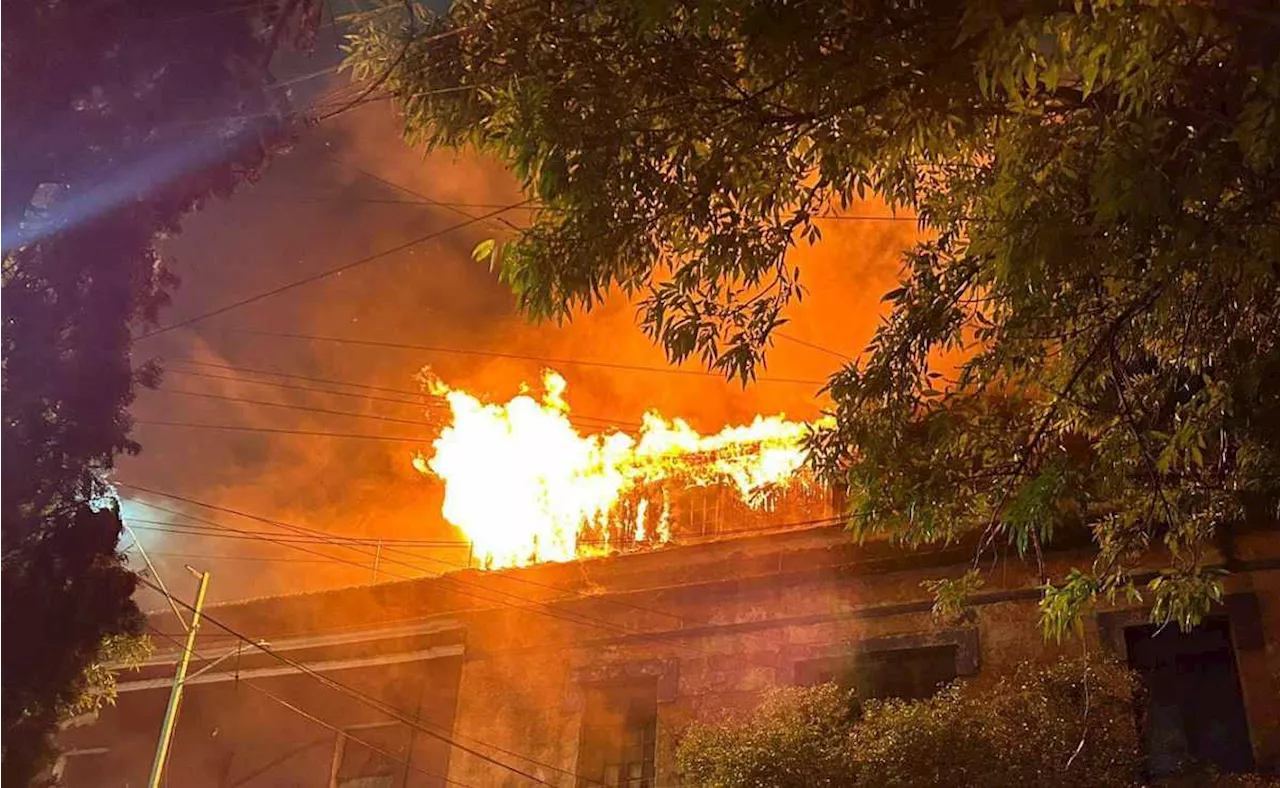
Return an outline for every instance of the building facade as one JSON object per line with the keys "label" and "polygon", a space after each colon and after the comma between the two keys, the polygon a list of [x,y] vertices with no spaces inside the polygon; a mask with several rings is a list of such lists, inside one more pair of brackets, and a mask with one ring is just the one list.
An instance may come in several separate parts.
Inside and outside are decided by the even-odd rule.
{"label": "building facade", "polygon": [[[1224,603],[1196,633],[1152,629],[1141,606],[1103,609],[1087,621],[1084,638],[1055,647],[1039,637],[1035,573],[1015,562],[994,571],[965,623],[951,626],[935,622],[923,580],[959,576],[973,557],[972,546],[906,553],[883,543],[853,544],[838,527],[824,526],[714,540],[601,558],[493,572],[479,571],[212,607],[200,629],[169,762],[169,785],[388,788],[392,786],[676,786],[674,753],[682,731],[694,720],[753,706],[770,687],[839,680],[866,696],[920,697],[955,678],[987,683],[1023,662],[1079,655],[1082,648],[1108,650],[1137,669],[1149,686],[1143,733],[1153,773],[1168,772],[1190,759],[1208,760],[1227,770],[1272,770],[1280,764],[1280,542],[1273,530],[1240,534],[1216,559],[1230,571]],[[151,616],[157,653],[140,671],[122,674],[118,703],[65,729],[60,774],[69,786],[138,786],[146,781],[184,632],[169,612]],[[1049,555],[1053,576],[1089,560],[1088,551]]]}

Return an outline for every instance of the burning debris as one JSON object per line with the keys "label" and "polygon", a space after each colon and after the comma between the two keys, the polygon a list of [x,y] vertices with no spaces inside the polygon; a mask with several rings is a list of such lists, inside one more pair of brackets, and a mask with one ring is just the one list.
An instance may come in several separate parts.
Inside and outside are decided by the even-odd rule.
{"label": "burning debris", "polygon": [[[474,543],[474,560],[484,568],[522,566],[541,561],[564,561],[621,549],[666,543],[673,536],[707,534],[708,517],[748,513],[776,513],[785,500],[791,512],[795,502],[824,505],[825,495],[804,467],[804,439],[811,425],[777,416],[757,416],[750,425],[727,427],[714,435],[702,435],[681,419],[668,420],[655,412],[646,413],[636,435],[615,430],[583,434],[573,420],[565,395],[567,385],[561,374],[545,371],[541,398],[524,392],[504,404],[486,403],[431,376],[425,378],[431,392],[446,399],[452,415],[429,455],[418,454],[413,461],[418,471],[439,477],[446,487],[442,514]],[[701,505],[701,534],[696,521]]]}

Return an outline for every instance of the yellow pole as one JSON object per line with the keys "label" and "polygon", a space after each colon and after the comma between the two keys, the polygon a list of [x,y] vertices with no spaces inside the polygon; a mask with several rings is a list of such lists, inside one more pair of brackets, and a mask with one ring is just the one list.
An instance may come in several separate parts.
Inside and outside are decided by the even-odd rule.
{"label": "yellow pole", "polygon": [[192,620],[188,630],[186,643],[180,658],[160,734],[149,782],[150,788],[159,788],[168,756],[174,728],[188,668],[192,655],[210,575],[207,571],[200,574],[200,582],[193,610]]}

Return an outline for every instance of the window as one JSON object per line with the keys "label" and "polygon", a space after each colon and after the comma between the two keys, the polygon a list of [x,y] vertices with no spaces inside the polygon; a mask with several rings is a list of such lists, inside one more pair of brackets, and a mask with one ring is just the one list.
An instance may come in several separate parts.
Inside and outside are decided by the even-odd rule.
{"label": "window", "polygon": [[580,779],[579,786],[603,785],[613,788],[650,788],[654,785],[657,718],[657,682],[653,678],[635,682],[592,685],[584,686],[584,704],[577,771]]}
{"label": "window", "polygon": [[335,740],[330,785],[334,788],[391,788],[402,764],[407,759],[408,730],[405,726],[392,722],[348,726]]}
{"label": "window", "polygon": [[1149,625],[1126,628],[1124,634],[1130,666],[1142,675],[1147,691],[1141,718],[1149,771],[1154,778],[1209,765],[1220,771],[1233,772],[1249,771],[1253,765],[1252,750],[1227,619],[1210,619],[1189,633],[1172,626],[1157,628]]}
{"label": "window", "polygon": [[930,697],[943,685],[957,678],[957,645],[941,645],[937,646],[870,651],[841,656],[809,660],[796,664],[796,682],[806,687],[830,682],[854,690],[858,699],[881,698],[919,699]]}

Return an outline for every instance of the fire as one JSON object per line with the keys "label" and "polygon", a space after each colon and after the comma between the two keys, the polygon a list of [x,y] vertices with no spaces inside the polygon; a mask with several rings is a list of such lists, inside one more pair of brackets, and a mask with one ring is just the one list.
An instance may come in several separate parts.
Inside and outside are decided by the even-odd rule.
{"label": "fire", "polygon": [[758,417],[749,425],[728,427],[713,435],[701,435],[682,419],[666,419],[654,412],[646,413],[636,436],[615,430],[584,435],[572,421],[563,376],[545,370],[541,397],[524,392],[504,404],[486,403],[427,374],[428,389],[448,402],[452,419],[433,443],[431,456],[416,455],[413,465],[421,472],[439,477],[446,487],[442,514],[474,543],[474,561],[486,568],[521,566],[540,561],[564,561],[624,546],[663,543],[671,538],[671,489],[723,485],[750,509],[769,509],[779,488],[808,481],[801,469],[807,454],[802,446],[810,424],[785,420],[785,416]]}

